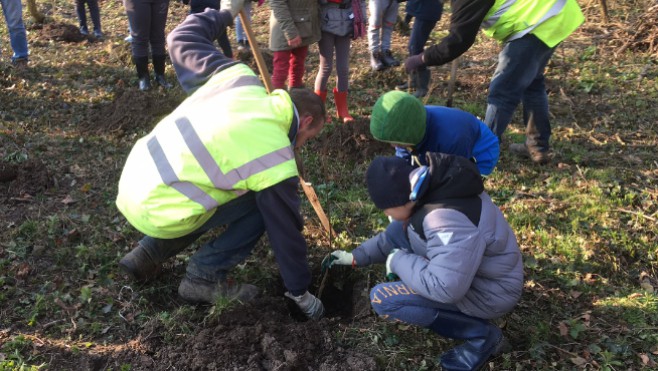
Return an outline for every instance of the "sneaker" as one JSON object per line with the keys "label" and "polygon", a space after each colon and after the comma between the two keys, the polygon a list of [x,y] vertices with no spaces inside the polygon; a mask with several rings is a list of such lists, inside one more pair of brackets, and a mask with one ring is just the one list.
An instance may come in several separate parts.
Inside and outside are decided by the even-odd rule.
{"label": "sneaker", "polygon": [[28,64],[28,59],[24,57],[18,57],[20,58],[16,58],[11,61],[13,67],[17,69],[23,69],[27,68]]}
{"label": "sneaker", "polygon": [[103,39],[103,33],[99,30],[94,30],[93,33],[94,38],[98,39],[100,39],[98,40]]}
{"label": "sneaker", "polygon": [[370,64],[373,71],[381,71],[385,69],[386,67],[382,60],[382,53],[380,52],[372,52],[370,58]]}
{"label": "sneaker", "polygon": [[243,303],[253,301],[259,294],[259,290],[256,286],[248,284],[243,284],[229,283],[228,281],[212,282],[196,278],[191,278],[186,275],[181,282],[178,289],[178,293],[180,297],[189,302],[196,303],[203,303],[214,304],[219,298],[223,297],[231,301],[237,300]]}
{"label": "sneaker", "polygon": [[155,76],[155,80],[158,85],[166,89],[168,89],[172,88],[172,84],[166,81],[166,79],[164,75],[156,74]]}
{"label": "sneaker", "polygon": [[80,34],[84,36],[88,36],[89,34],[88,30],[86,26],[81,26],[79,29]]}
{"label": "sneaker", "polygon": [[546,164],[550,162],[550,157],[548,151],[543,151],[536,149],[531,149],[527,147],[525,143],[514,143],[509,145],[509,150],[510,152],[525,158],[529,158],[532,161],[537,164]]}
{"label": "sneaker", "polygon": [[238,43],[237,51],[240,52],[245,52],[250,50],[250,48],[249,44],[247,40],[239,40]]}
{"label": "sneaker", "polygon": [[139,84],[139,90],[143,91],[147,91],[151,89],[151,83],[149,77],[142,77],[144,78],[140,78],[139,81],[138,86]]}
{"label": "sneaker", "polygon": [[153,261],[141,244],[122,258],[119,262],[119,268],[134,281],[145,282],[156,277],[160,272],[162,268],[162,264]]}

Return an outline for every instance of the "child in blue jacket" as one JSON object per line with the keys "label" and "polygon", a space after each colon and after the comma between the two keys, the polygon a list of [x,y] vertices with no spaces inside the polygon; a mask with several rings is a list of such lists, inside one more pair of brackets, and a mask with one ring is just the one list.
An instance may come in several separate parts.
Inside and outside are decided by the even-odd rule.
{"label": "child in blue jacket", "polygon": [[428,165],[425,161],[425,154],[429,152],[437,152],[458,155],[474,161],[482,176],[487,176],[494,170],[499,158],[499,140],[487,126],[473,115],[458,109],[439,106],[424,106],[420,100],[410,94],[400,91],[390,91],[381,96],[374,105],[371,117],[370,130],[375,139],[390,143],[396,147],[396,155],[410,161],[412,165]]}

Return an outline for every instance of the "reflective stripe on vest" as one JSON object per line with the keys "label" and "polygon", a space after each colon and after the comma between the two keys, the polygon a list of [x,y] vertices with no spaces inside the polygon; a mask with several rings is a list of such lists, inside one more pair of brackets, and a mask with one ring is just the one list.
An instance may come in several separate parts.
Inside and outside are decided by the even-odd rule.
{"label": "reflective stripe on vest", "polygon": [[482,23],[482,27],[486,29],[494,25],[501,17],[516,1],[517,0],[508,0],[499,7],[495,12]]}
{"label": "reflective stripe on vest", "polygon": [[[294,153],[291,147],[285,147],[266,154],[250,161],[224,174],[206,147],[190,122],[186,117],[175,119],[176,126],[190,152],[213,184],[215,188],[227,191],[231,191],[237,196],[244,194],[247,190],[234,190],[235,184],[246,179],[255,174],[294,159]],[[219,206],[216,200],[193,183],[180,181],[167,158],[156,136],[154,136],[148,140],[147,146],[153,160],[164,184],[170,186],[193,201],[200,204],[208,211]],[[251,85],[261,85],[259,78],[255,76],[240,76],[212,90],[212,96],[216,98],[216,95],[231,89]]]}

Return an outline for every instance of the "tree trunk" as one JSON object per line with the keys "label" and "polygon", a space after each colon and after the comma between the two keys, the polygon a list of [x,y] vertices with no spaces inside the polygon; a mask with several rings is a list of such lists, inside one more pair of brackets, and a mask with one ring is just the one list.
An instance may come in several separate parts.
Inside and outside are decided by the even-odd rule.
{"label": "tree trunk", "polygon": [[39,11],[37,7],[36,0],[26,0],[27,2],[27,7],[30,14],[33,18],[37,24],[43,24],[45,20],[45,16],[40,12]]}

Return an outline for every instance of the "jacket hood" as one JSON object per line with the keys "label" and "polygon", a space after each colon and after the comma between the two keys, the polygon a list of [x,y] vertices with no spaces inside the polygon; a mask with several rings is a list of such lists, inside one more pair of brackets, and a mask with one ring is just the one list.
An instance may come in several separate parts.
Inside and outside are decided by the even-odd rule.
{"label": "jacket hood", "polygon": [[441,200],[476,196],[484,191],[484,187],[482,179],[477,166],[471,161],[463,157],[459,156],[442,153],[427,153],[426,158],[429,165],[429,172],[430,178],[426,186],[423,187],[418,198],[421,203],[425,200]]}

